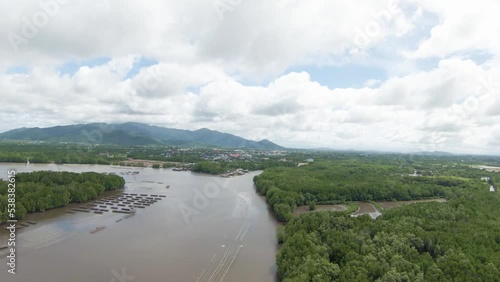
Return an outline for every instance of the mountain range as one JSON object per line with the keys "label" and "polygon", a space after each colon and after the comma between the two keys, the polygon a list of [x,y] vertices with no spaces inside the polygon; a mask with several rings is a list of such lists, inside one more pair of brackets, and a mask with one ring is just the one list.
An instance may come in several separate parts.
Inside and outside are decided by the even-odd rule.
{"label": "mountain range", "polygon": [[0,140],[60,142],[99,144],[130,145],[160,145],[183,146],[189,147],[198,146],[257,149],[270,150],[280,150],[284,148],[266,139],[259,141],[248,140],[238,136],[204,128],[194,131],[160,127],[139,123],[130,123],[116,124],[97,123],[50,127],[48,128],[20,128],[5,132],[0,134]]}

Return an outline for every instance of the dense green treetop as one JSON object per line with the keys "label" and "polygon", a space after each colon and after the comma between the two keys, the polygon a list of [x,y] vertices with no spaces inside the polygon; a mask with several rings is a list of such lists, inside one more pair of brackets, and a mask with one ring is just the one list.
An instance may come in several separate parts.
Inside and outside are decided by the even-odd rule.
{"label": "dense green treetop", "polygon": [[[125,180],[119,176],[111,174],[110,175],[93,172],[78,173],[66,172],[39,171],[28,173],[20,173],[15,175],[15,219],[21,219],[28,213],[37,212],[65,206],[70,203],[83,202],[94,199],[99,195],[106,191],[123,188],[125,184]],[[9,214],[8,197],[9,181],[0,181],[0,222],[5,222]]]}
{"label": "dense green treetop", "polygon": [[[333,155],[312,164],[294,168],[270,168],[254,179],[258,192],[266,196],[267,203],[278,219],[288,223],[278,229],[278,241],[283,244],[276,257],[279,278],[285,282],[322,281],[487,281],[500,281],[500,193],[489,192],[489,186],[493,184],[498,188],[500,181],[500,174],[470,167],[479,163],[463,161],[454,157],[404,156],[379,155],[374,156]],[[384,211],[381,217],[374,220],[367,215],[355,218],[345,213],[333,212],[311,212],[295,217],[292,212],[297,206],[313,203],[340,203],[352,201],[409,200],[436,197],[447,198],[447,203],[434,202],[410,204]],[[491,177],[491,182],[482,181],[480,177]]]}
{"label": "dense green treetop", "polygon": [[[270,208],[276,212],[278,219],[285,221],[291,218],[292,211],[298,206],[307,204],[311,201],[320,204],[331,204],[344,203],[352,201],[387,201],[438,198],[452,198],[467,190],[488,190],[488,183],[480,180],[482,176],[490,176],[494,182],[498,174],[471,168],[469,164],[455,163],[448,163],[441,161],[430,161],[426,158],[417,158],[409,159],[402,155],[390,156],[372,156],[368,157],[346,156],[342,158],[326,160],[303,166],[291,168],[279,167],[266,169],[262,174],[254,178],[258,192],[265,195]],[[430,167],[428,176],[421,174],[417,167]]]}

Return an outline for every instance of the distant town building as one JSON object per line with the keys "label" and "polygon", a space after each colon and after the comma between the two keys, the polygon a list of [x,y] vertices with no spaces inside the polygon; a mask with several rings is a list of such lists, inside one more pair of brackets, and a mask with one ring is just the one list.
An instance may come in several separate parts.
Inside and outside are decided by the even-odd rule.
{"label": "distant town building", "polygon": [[484,181],[490,181],[490,177],[481,177],[481,180]]}
{"label": "distant town building", "polygon": [[314,159],[310,158],[309,158],[305,160],[307,161],[306,162],[310,163],[314,162]]}

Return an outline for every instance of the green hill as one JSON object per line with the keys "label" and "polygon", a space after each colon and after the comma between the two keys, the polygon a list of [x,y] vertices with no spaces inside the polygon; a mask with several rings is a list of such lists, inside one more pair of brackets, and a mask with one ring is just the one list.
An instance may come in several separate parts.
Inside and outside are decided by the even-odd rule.
{"label": "green hill", "polygon": [[210,130],[205,128],[194,131],[160,127],[139,123],[108,124],[102,123],[94,123],[90,124],[84,124],[64,126],[59,126],[47,128],[22,128],[13,130],[0,134],[0,140],[15,140],[34,141],[57,142],[126,145],[164,145],[187,146],[206,146],[236,148],[246,148],[275,150],[284,149],[284,148],[268,140],[254,141],[245,139],[231,134]]}

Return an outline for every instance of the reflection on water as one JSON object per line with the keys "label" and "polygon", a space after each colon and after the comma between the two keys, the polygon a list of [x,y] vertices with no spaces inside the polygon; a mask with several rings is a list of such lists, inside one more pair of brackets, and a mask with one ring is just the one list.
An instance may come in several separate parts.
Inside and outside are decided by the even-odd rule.
{"label": "reflection on water", "polygon": [[[40,165],[0,164],[0,178],[6,178],[7,170],[14,168],[18,171],[45,170],[82,172],[86,171],[111,172],[123,176],[126,181],[125,192],[164,195],[164,199],[144,209],[137,209],[135,216],[113,213],[96,214],[90,213],[67,214],[65,210],[82,206],[77,205],[28,216],[24,221],[35,221],[39,224],[26,226],[17,232],[18,256],[17,274],[13,276],[7,273],[5,253],[0,253],[0,281],[36,281],[40,282],[97,281],[191,281],[195,282],[210,281],[275,281],[274,257],[276,252],[275,233],[275,223],[268,211],[264,200],[255,194],[252,179],[255,173],[229,178],[222,178],[168,170],[79,165]],[[4,229],[0,233],[0,246],[5,245],[7,233]]]}

